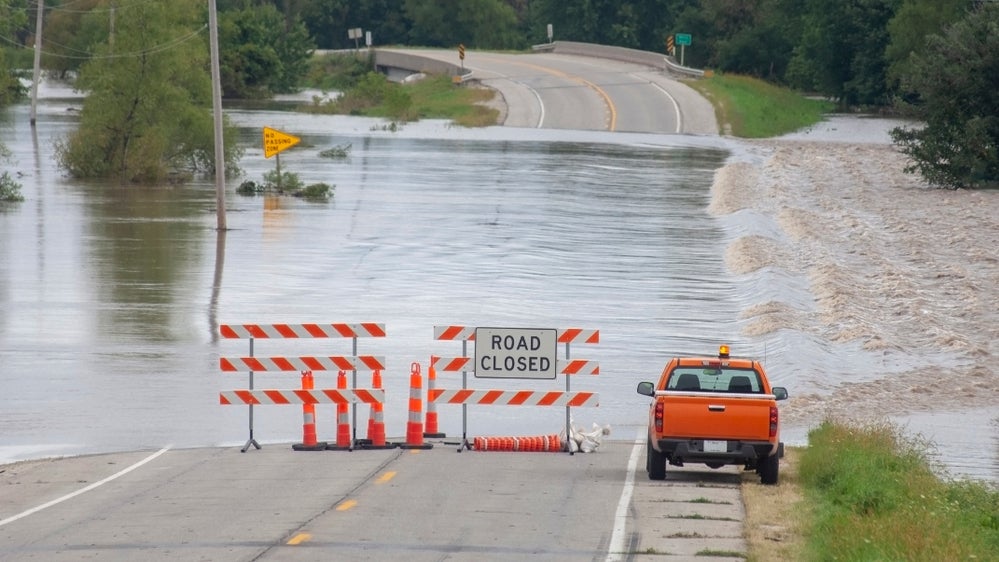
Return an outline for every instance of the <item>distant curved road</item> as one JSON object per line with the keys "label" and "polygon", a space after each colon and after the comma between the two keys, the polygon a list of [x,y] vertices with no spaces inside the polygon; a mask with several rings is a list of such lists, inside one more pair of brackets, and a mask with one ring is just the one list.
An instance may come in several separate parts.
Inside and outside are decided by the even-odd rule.
{"label": "distant curved road", "polygon": [[[472,78],[497,91],[502,97],[505,111],[501,121],[503,125],[514,127],[569,129],[648,133],[717,135],[718,127],[711,104],[691,88],[657,68],[609,59],[550,53],[514,54],[467,51],[464,67],[472,71]],[[421,50],[399,50],[397,51],[457,64],[457,53],[452,50]]]}

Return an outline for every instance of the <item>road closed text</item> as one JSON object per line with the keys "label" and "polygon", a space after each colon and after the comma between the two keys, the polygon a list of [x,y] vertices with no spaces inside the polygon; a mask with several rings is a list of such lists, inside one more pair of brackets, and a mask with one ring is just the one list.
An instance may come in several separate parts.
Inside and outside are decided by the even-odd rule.
{"label": "road closed text", "polygon": [[557,373],[557,330],[551,329],[476,328],[475,377],[508,378],[555,378]]}

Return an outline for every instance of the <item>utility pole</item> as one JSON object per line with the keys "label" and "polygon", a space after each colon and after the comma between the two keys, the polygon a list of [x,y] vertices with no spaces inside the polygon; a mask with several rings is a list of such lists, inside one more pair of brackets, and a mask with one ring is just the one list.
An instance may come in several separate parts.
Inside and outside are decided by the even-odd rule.
{"label": "utility pole", "polygon": [[32,99],[29,122],[33,129],[36,124],[38,87],[40,79],[40,67],[41,45],[43,25],[44,0],[37,0],[36,31],[34,42],[34,63],[33,74]]}
{"label": "utility pole", "polygon": [[220,68],[216,0],[209,0],[209,27],[211,59],[212,92],[213,104],[214,128],[215,176],[217,204],[217,231],[227,231],[225,203],[225,160],[223,130],[220,76]]}

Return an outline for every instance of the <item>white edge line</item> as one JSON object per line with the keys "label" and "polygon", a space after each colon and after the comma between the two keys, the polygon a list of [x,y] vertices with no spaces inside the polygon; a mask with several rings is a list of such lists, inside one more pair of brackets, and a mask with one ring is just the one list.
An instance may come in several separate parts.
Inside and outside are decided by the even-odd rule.
{"label": "white edge line", "polygon": [[647,428],[639,428],[628,463],[626,478],[621,496],[617,506],[613,530],[609,543],[607,561],[616,561],[625,559],[626,528],[629,508],[634,489],[635,474],[647,431]]}
{"label": "white edge line", "polygon": [[169,450],[172,446],[167,446],[153,454],[138,462],[110,476],[78,490],[30,509],[8,518],[0,520],[0,527],[18,520],[73,498],[114,480],[152,461]]}
{"label": "white edge line", "polygon": [[664,93],[671,101],[674,107],[676,118],[677,127],[675,132],[678,134],[682,134],[682,117],[678,103],[674,97],[667,90],[657,83],[651,82],[652,85]]}

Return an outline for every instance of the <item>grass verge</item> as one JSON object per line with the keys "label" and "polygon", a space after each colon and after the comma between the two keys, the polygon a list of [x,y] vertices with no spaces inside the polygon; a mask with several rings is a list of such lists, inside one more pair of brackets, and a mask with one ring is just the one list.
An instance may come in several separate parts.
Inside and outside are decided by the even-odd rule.
{"label": "grass verge", "polygon": [[938,477],[926,457],[927,444],[919,439],[906,439],[897,427],[886,423],[858,426],[827,421],[810,432],[808,448],[788,448],[781,467],[781,481],[777,487],[758,485],[748,475],[742,486],[746,508],[746,529],[752,561],[830,560],[851,561],[889,560],[924,561],[953,560],[999,560],[999,490],[978,482],[950,480]]}
{"label": "grass verge", "polygon": [[834,109],[835,105],[831,102],[806,98],[791,90],[779,87],[759,79],[740,75],[716,74],[710,77],[685,82],[712,103],[723,134],[728,134],[744,138],[762,138],[779,136],[820,122],[824,114]]}
{"label": "grass verge", "polygon": [[496,125],[500,111],[486,105],[496,93],[489,89],[454,83],[448,75],[431,75],[413,82],[402,84],[389,81],[379,74],[372,71],[337,98],[329,101],[316,100],[301,110],[314,113],[359,115],[385,118],[400,122],[414,121],[420,119],[449,119],[461,126],[474,127]]}

